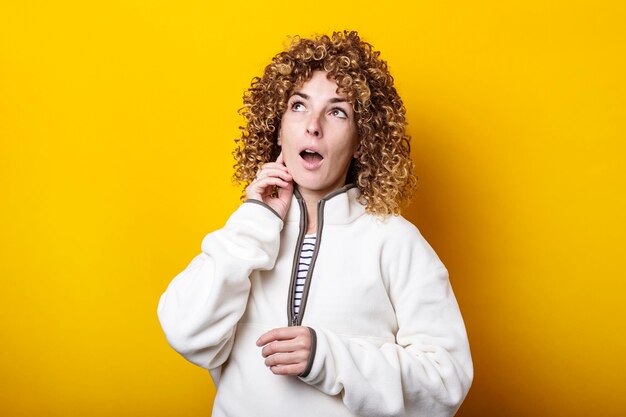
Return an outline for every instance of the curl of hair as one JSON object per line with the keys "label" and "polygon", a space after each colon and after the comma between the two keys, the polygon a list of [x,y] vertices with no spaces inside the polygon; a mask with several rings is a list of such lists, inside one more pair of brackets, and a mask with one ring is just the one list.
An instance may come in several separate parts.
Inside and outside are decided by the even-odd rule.
{"label": "curl of hair", "polygon": [[380,53],[373,50],[371,45],[361,40],[356,32],[343,31],[311,39],[293,38],[289,49],[276,55],[265,69],[262,78],[255,77],[243,98],[244,106],[240,111],[247,121],[245,128],[240,126],[241,136],[236,141],[237,146],[233,154],[236,159],[234,181],[247,187],[263,164],[276,159],[280,151],[277,141],[278,129],[289,98],[297,88],[310,79],[314,71],[323,70],[337,83],[339,95],[344,93],[354,110],[359,142],[357,157],[352,161],[348,174],[347,182],[354,182],[361,192],[360,202],[366,206],[366,211],[379,216],[398,215],[401,207],[409,201],[414,191],[417,180],[413,173],[413,163],[410,157],[410,138],[406,132],[405,108],[395,88],[386,62],[379,58]]}

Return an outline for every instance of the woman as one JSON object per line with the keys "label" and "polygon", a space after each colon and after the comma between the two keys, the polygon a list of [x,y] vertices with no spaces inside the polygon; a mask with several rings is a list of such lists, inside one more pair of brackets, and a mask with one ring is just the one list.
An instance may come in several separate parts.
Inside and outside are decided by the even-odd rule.
{"label": "woman", "polygon": [[245,202],[233,214],[223,228],[207,235],[202,244],[202,252],[175,278],[161,298],[157,312],[169,343],[188,360],[210,371],[217,387],[213,416],[447,416],[455,414],[471,385],[473,369],[464,325],[448,279],[447,271],[415,227],[399,215],[400,206],[408,200],[415,185],[409,151],[409,138],[405,132],[405,112],[384,60],[352,31],[311,39],[296,39],[289,50],[275,56],[261,78],[255,78],[243,101],[247,124],[237,145],[235,179],[245,184]]}

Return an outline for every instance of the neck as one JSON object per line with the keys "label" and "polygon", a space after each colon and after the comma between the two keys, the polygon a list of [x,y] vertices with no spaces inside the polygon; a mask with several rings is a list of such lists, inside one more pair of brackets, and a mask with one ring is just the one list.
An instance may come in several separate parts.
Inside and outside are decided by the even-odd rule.
{"label": "neck", "polygon": [[324,196],[313,191],[307,190],[299,190],[301,195],[303,200],[304,200],[307,212],[307,220],[308,218],[306,234],[311,234],[316,232],[317,228],[317,211],[318,203]]}

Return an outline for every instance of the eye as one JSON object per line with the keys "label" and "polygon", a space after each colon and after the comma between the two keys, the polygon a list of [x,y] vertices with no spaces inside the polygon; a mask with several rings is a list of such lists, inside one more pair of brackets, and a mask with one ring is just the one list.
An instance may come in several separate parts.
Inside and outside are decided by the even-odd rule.
{"label": "eye", "polygon": [[343,110],[339,108],[333,108],[332,110],[331,108],[330,114],[333,116],[344,119],[347,119],[348,117],[347,113]]}
{"label": "eye", "polygon": [[292,103],[290,107],[292,111],[301,112],[306,110],[306,108],[303,102],[299,101],[296,101]]}

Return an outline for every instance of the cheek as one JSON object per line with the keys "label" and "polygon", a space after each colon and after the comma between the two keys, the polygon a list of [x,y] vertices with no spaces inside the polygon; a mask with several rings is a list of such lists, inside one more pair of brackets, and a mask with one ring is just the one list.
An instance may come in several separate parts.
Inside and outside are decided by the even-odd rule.
{"label": "cheek", "polygon": [[281,120],[281,124],[278,131],[277,138],[277,144],[280,146],[282,146],[282,139],[284,135],[283,134],[283,125]]}
{"label": "cheek", "polygon": [[350,146],[345,146],[337,155],[335,162],[338,172],[342,174],[347,171],[352,160],[354,155],[354,148],[351,144]]}
{"label": "cheek", "polygon": [[287,167],[288,171],[290,170],[291,162],[291,157],[283,153],[283,164]]}
{"label": "cheek", "polygon": [[348,160],[351,160],[354,156],[355,158],[359,145],[359,141],[357,136],[354,132],[350,135],[350,139],[348,141],[348,145],[346,146],[345,153],[349,156]]}

